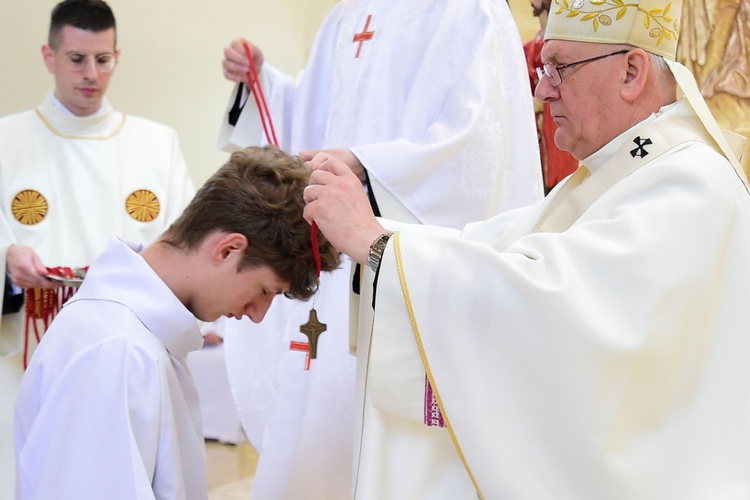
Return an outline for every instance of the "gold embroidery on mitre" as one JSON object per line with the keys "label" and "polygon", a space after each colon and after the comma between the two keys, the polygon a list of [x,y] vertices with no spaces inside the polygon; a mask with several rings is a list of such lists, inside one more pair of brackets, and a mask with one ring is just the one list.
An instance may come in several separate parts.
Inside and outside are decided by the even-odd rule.
{"label": "gold embroidery on mitre", "polygon": [[[681,0],[674,0],[553,0],[553,5],[557,7],[552,9],[545,40],[555,38],[603,43],[617,43],[630,44],[648,51],[673,59],[677,44],[680,28]],[[603,32],[599,28],[609,28]],[[577,27],[570,23],[578,23]]]}
{"label": "gold embroidery on mitre", "polygon": [[158,198],[152,191],[145,189],[139,189],[130,194],[126,201],[126,210],[131,217],[136,220],[142,222],[151,222],[157,217],[160,211],[160,204]]}
{"label": "gold embroidery on mitre", "polygon": [[42,221],[48,213],[48,205],[47,201],[43,195],[37,191],[33,190],[25,190],[18,193],[14,198],[11,205],[12,212],[16,220],[22,224],[27,225],[35,225]]}

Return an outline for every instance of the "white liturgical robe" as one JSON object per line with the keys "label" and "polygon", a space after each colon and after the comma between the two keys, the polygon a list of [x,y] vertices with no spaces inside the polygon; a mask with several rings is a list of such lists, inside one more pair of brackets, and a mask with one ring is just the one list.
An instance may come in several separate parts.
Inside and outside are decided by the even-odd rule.
{"label": "white liturgical robe", "polygon": [[120,241],[114,241],[91,267],[83,285],[57,316],[34,355],[20,387],[16,412],[15,436],[18,460],[16,499],[21,500],[43,499],[170,500],[207,499],[206,463],[198,396],[186,363],[186,354],[201,348],[203,339],[195,318],[133,248]]}
{"label": "white liturgical robe", "polygon": [[[458,227],[537,200],[542,194],[537,141],[520,36],[505,2],[492,0],[347,0],[336,5],[320,29],[304,72],[296,78],[285,76],[265,62],[260,75],[281,147],[293,154],[305,149],[350,148],[368,172],[369,184],[381,214],[393,219]],[[298,327],[307,320],[311,304],[277,300],[261,325],[229,322],[226,337],[228,370],[246,432],[261,454],[252,494],[259,500],[285,498],[350,498],[351,485],[346,473],[352,466],[355,395],[355,359],[348,354],[348,304],[351,281],[349,266],[323,277],[315,305],[321,322],[328,324],[309,372],[304,372],[305,354],[289,350],[290,341],[306,341]],[[224,125],[218,145],[227,150],[265,142],[257,107],[251,96],[235,126]]]}
{"label": "white liturgical robe", "polygon": [[[16,243],[32,247],[47,267],[87,267],[113,236],[147,244],[153,242],[182,211],[192,198],[194,191],[174,130],[155,122],[117,112],[105,101],[101,111],[89,117],[79,117],[63,112],[54,105],[51,94],[37,109],[0,119],[0,268],[5,269],[7,248]],[[24,320],[22,312],[2,316],[0,321],[0,453],[3,463],[12,463],[12,410],[16,392],[23,370],[21,353]],[[0,474],[0,498],[12,491],[13,477],[12,467],[2,467]]]}
{"label": "white liturgical robe", "polygon": [[[606,499],[610,500],[719,499],[742,498],[750,496],[750,315],[745,295],[750,278],[750,196],[742,179],[704,132],[671,142],[676,125],[693,130],[698,122],[687,103],[680,101],[626,132],[582,162],[592,174],[571,195],[624,166],[626,174],[580,208],[580,216],[547,231],[534,230],[571,178],[538,204],[468,226],[462,231],[423,227],[403,228],[388,244],[380,268],[369,367],[362,467],[398,469],[400,463],[418,461],[435,478],[431,482],[398,484],[367,474],[359,474],[372,498],[467,498],[553,500]],[[424,370],[429,374],[454,444],[427,456],[431,443],[422,426]],[[378,440],[405,435],[411,439],[409,449],[384,448]],[[441,489],[432,487],[448,477],[453,483]]]}

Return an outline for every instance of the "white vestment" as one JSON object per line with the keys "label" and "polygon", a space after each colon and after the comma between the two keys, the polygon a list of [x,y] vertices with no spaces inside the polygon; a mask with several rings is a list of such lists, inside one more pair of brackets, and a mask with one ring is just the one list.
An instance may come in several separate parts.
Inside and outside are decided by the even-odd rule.
{"label": "white vestment", "polygon": [[[33,247],[46,267],[79,267],[88,265],[102,251],[112,236],[148,244],[154,241],[182,211],[192,198],[194,189],[181,153],[175,131],[161,124],[114,111],[105,100],[102,112],[90,117],[75,117],[56,109],[49,96],[38,109],[0,119],[0,267],[5,270],[7,248],[15,243]],[[0,323],[0,370],[3,380],[0,395],[0,473],[0,498],[7,498],[13,491],[12,412],[16,392],[22,373],[23,312],[2,316]]]}
{"label": "white vestment", "polygon": [[17,401],[15,434],[18,465],[16,500],[44,499],[174,500],[207,498],[206,465],[198,396],[185,360],[187,353],[201,348],[203,340],[195,318],[133,248],[120,241],[114,241],[94,263],[79,291],[63,307],[37,349],[22,381]]}
{"label": "white vestment", "polygon": [[[202,349],[189,354],[187,358],[188,367],[194,379],[201,403],[201,412],[204,437],[224,443],[238,444],[246,439],[240,423],[239,416],[229,384],[225,358],[225,346],[223,342],[216,345],[205,344]],[[212,323],[201,323],[201,333],[205,336],[208,332],[223,338],[224,325],[230,318],[222,317]]]}
{"label": "white vestment", "polygon": [[[592,174],[570,193],[571,197],[611,174],[613,167],[627,166],[624,176],[580,208],[580,217],[570,217],[567,229],[533,230],[572,177],[538,204],[468,226],[462,231],[423,227],[405,228],[389,242],[380,268],[364,421],[363,466],[374,461],[396,467],[418,460],[437,484],[452,478],[454,490],[428,488],[431,484],[393,484],[384,477],[360,476],[376,494],[361,498],[476,498],[477,490],[487,499],[571,500],[590,499],[637,500],[744,498],[750,496],[750,314],[744,295],[750,282],[750,196],[740,176],[702,130],[705,142],[695,139],[664,145],[663,137],[650,134],[656,129],[670,135],[674,124],[699,123],[687,103],[679,102],[631,129],[582,162]],[[424,435],[399,455],[371,440],[406,432],[422,420],[423,371],[428,371],[455,444],[441,454],[424,455],[441,444]]]}
{"label": "white vestment", "polygon": [[[365,167],[381,214],[393,219],[458,227],[537,200],[542,192],[536,135],[521,40],[506,3],[495,0],[349,0],[336,5],[320,29],[305,71],[294,80],[265,63],[260,74],[281,148],[295,154],[303,149],[350,148]],[[320,321],[328,325],[309,373],[304,371],[304,353],[289,351],[290,340],[306,341],[298,329],[307,319],[311,304],[276,300],[262,324],[236,323],[226,334],[228,370],[246,432],[261,454],[252,497],[259,500],[289,498],[349,498],[356,364],[348,353],[348,296],[351,282],[349,265],[324,278],[315,304]],[[256,104],[250,96],[235,127],[224,125],[219,141],[221,148],[230,149],[265,142]]]}

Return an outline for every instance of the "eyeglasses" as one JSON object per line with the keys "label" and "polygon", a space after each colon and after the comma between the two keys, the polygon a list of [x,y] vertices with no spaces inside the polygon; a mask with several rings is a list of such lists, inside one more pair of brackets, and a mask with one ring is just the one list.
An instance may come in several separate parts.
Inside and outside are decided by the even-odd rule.
{"label": "eyeglasses", "polygon": [[548,78],[553,87],[559,87],[563,82],[561,70],[578,65],[606,58],[611,56],[623,54],[629,52],[629,50],[621,50],[616,52],[602,55],[587,59],[566,64],[558,66],[551,64],[545,64],[541,67],[537,67],[536,71],[540,81],[544,77]]}
{"label": "eyeglasses", "polygon": [[103,53],[91,56],[80,53],[69,53],[65,55],[64,61],[71,71],[82,72],[87,67],[90,60],[94,61],[97,71],[101,73],[108,73],[112,71],[117,64],[117,60],[114,53]]}

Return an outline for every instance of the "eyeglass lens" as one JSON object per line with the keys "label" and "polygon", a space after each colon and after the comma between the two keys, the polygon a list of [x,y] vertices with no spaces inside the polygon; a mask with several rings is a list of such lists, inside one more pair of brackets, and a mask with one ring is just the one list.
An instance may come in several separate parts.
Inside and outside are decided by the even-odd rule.
{"label": "eyeglass lens", "polygon": [[111,72],[114,68],[116,61],[114,54],[108,53],[101,54],[94,56],[90,56],[79,53],[72,53],[67,55],[67,61],[73,71],[83,71],[86,67],[91,59],[94,61],[96,69],[100,72],[104,73]]}

